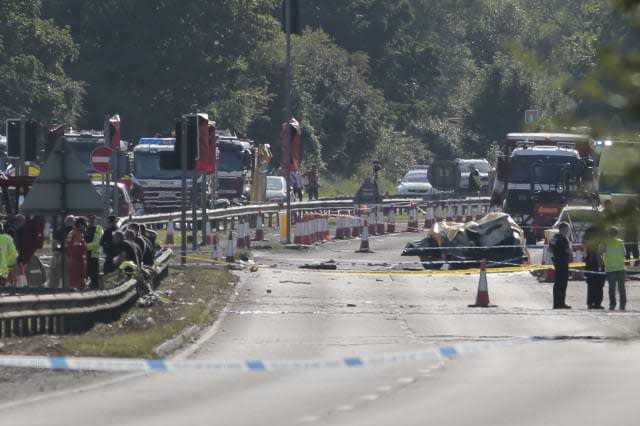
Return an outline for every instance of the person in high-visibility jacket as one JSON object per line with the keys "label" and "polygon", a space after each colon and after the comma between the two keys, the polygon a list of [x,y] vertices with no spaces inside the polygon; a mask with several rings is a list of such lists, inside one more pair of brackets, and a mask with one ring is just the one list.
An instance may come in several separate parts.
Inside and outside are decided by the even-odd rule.
{"label": "person in high-visibility jacket", "polygon": [[4,223],[0,228],[0,282],[2,285],[6,285],[9,275],[9,271],[17,263],[18,253],[13,238],[5,232]]}
{"label": "person in high-visibility jacket", "polygon": [[10,235],[6,234],[4,231],[4,226],[0,226],[0,286],[5,286],[9,277],[9,272],[12,266],[16,263],[18,255],[14,242]]}
{"label": "person in high-visibility jacket", "polygon": [[609,285],[608,291],[609,293],[609,309],[614,310],[616,306],[616,286],[620,297],[619,310],[625,310],[627,301],[625,283],[625,251],[624,242],[618,236],[619,232],[617,227],[611,227],[609,230],[609,237],[605,244],[604,253],[604,259],[606,278]]}
{"label": "person in high-visibility jacket", "polygon": [[81,289],[85,287],[87,246],[84,237],[84,232],[87,226],[86,218],[82,217],[78,217],[75,221],[73,230],[67,235],[65,243],[66,266],[68,271],[69,282],[68,284],[70,288]]}
{"label": "person in high-visibility jacket", "polygon": [[87,248],[87,275],[90,281],[89,286],[90,288],[95,289],[99,288],[100,270],[99,260],[100,262],[101,239],[104,233],[104,229],[100,225],[96,223],[96,219],[95,215],[88,215],[88,225],[84,233],[84,237]]}

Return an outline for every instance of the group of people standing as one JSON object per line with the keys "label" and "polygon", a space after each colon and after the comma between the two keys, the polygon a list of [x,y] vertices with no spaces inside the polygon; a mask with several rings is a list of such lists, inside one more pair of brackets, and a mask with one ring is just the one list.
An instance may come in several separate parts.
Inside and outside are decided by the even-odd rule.
{"label": "group of people standing", "polygon": [[75,217],[70,215],[65,218],[62,226],[55,231],[53,238],[53,259],[49,283],[49,287],[58,288],[62,279],[64,286],[74,289],[99,289],[101,273],[100,268],[101,251],[104,255],[104,262],[102,266],[102,274],[107,275],[119,269],[130,272],[145,266],[152,266],[155,258],[157,234],[153,231],[146,228],[143,224],[131,223],[121,230],[118,225],[116,216],[108,216],[105,227],[101,226],[94,215]]}
{"label": "group of people standing", "polygon": [[[292,163],[290,167],[290,174],[289,183],[293,189],[294,196],[301,202],[303,199],[303,186],[306,187],[309,201],[318,199],[319,184],[319,180],[317,168],[314,164],[311,169],[303,173],[299,171],[295,163]],[[303,177],[306,181],[306,185],[303,185]]]}
{"label": "group of people standing", "polygon": [[[632,256],[631,250],[634,250],[637,256],[638,245],[637,236],[630,242],[625,243],[620,237],[620,230],[615,226],[611,226],[606,231],[595,225],[585,231],[583,242],[586,251],[585,266],[585,277],[587,285],[587,309],[603,309],[604,287],[605,281],[608,282],[609,310],[615,310],[617,306],[623,312],[626,308],[627,300],[625,282],[626,277],[625,266],[625,258]],[[551,242],[555,275],[553,290],[553,309],[568,309],[572,308],[565,301],[567,285],[569,274],[569,266],[572,256],[571,245],[568,238],[569,230],[569,223],[561,222],[559,227]]]}

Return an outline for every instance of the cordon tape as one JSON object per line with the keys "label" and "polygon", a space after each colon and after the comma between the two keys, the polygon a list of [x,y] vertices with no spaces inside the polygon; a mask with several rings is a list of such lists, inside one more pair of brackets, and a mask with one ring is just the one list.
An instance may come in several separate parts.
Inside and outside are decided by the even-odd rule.
{"label": "cordon tape", "polygon": [[284,371],[306,369],[327,369],[365,367],[371,367],[443,359],[450,359],[460,356],[497,348],[548,340],[565,340],[571,338],[564,336],[531,336],[533,337],[512,338],[494,341],[463,343],[455,345],[449,345],[427,350],[390,354],[346,357],[331,359],[290,360],[272,361],[258,359],[238,361],[146,359],[124,358],[72,357],[7,355],[0,356],[0,366],[60,370],[81,370],[135,372],[220,372],[224,371],[247,372]]}

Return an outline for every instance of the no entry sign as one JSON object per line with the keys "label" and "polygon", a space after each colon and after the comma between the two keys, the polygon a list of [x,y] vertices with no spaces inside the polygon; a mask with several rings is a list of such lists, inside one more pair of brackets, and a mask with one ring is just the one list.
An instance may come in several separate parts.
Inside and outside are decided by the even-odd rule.
{"label": "no entry sign", "polygon": [[92,151],[91,156],[91,163],[95,170],[102,173],[109,172],[110,160],[113,153],[113,149],[108,146],[100,146]]}

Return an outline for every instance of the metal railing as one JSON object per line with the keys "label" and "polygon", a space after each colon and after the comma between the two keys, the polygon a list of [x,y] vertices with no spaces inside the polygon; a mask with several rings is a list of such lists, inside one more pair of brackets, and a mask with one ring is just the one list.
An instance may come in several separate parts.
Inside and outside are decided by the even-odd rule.
{"label": "metal railing", "polygon": [[[35,289],[13,290],[13,294],[4,295],[0,299],[0,337],[21,336],[40,334],[65,334],[86,331],[98,322],[110,322],[114,320],[134,302],[141,291],[141,281],[134,279],[123,278],[117,285],[110,289],[102,290],[73,291],[42,288]],[[155,288],[168,273],[169,261],[173,253],[171,249],[165,249],[156,258],[151,286]],[[22,293],[29,290],[29,294]]]}

